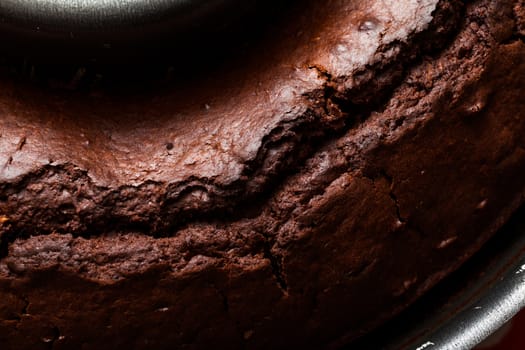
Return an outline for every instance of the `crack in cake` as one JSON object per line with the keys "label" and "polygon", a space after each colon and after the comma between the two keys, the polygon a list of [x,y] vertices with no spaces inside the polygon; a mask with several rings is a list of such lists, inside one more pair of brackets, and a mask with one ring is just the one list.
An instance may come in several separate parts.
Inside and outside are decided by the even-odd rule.
{"label": "crack in cake", "polygon": [[341,1],[309,1],[292,7],[292,17],[218,69],[138,93],[121,93],[104,89],[88,92],[36,87],[3,73],[0,83],[0,341],[3,349],[68,348],[102,349],[125,348],[336,348],[362,335],[402,310],[471,256],[523,202],[525,190],[524,7],[521,0],[407,0]]}

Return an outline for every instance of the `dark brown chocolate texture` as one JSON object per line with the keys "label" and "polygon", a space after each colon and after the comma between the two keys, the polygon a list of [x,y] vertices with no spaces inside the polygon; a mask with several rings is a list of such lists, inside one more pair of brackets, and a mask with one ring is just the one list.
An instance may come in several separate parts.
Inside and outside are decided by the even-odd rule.
{"label": "dark brown chocolate texture", "polygon": [[523,4],[518,0],[400,0],[392,1],[313,1],[305,4],[292,23],[278,29],[280,36],[261,42],[255,53],[245,53],[243,64],[223,67],[195,85],[177,86],[133,97],[103,92],[80,94],[37,89],[7,78],[0,79],[0,341],[3,349],[102,349],[313,348],[336,347],[370,330],[408,305],[474,253],[523,201],[525,193],[525,59]]}

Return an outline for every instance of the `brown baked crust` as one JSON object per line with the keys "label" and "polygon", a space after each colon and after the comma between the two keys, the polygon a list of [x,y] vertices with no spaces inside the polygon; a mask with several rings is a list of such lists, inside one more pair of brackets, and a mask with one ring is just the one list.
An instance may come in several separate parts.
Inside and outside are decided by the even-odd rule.
{"label": "brown baked crust", "polygon": [[245,54],[242,68],[226,68],[183,93],[176,86],[151,96],[117,96],[106,91],[92,96],[40,91],[3,78],[0,83],[0,233],[2,252],[0,267],[0,341],[5,349],[66,348],[210,348],[271,348],[336,346],[361,334],[407,305],[473,254],[524,200],[525,134],[523,7],[520,1],[408,1],[338,1],[309,3],[297,21],[282,29],[283,38],[294,32],[295,40],[263,41],[264,50]]}

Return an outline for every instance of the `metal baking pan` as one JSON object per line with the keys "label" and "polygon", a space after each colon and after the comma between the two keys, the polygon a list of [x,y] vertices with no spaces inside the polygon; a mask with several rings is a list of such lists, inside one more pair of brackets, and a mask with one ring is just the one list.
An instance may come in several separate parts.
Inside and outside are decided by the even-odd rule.
{"label": "metal baking pan", "polygon": [[225,10],[231,10],[241,8],[254,1],[226,0],[1,0],[0,5],[0,18],[3,25],[12,31],[16,30],[43,36],[47,34],[69,39],[86,34],[90,36],[102,34],[106,37],[136,39],[135,35],[140,31],[149,34],[161,29],[160,25],[167,25],[164,29],[172,31],[176,28],[183,28],[201,25],[211,18],[224,14]]}
{"label": "metal baking pan", "polygon": [[60,49],[60,55],[71,55],[100,57],[109,52],[125,57],[134,52],[148,53],[144,48],[157,48],[161,46],[176,48],[183,46],[179,51],[183,53],[184,43],[201,39],[204,47],[210,42],[206,40],[208,34],[215,34],[220,37],[220,33],[227,31],[229,27],[241,22],[258,7],[277,0],[243,0],[0,0],[0,31],[3,35],[2,42],[2,50],[9,53],[10,48],[31,56],[43,56]]}
{"label": "metal baking pan", "polygon": [[525,306],[525,206],[517,211],[508,223],[472,258],[464,266],[441,282],[426,295],[404,312],[375,331],[347,347],[349,349],[375,350],[379,349],[392,350],[404,349],[411,350],[460,350],[473,348],[501,327]]}
{"label": "metal baking pan", "polygon": [[[407,310],[372,333],[348,346],[349,349],[400,349],[423,350],[450,349],[470,349],[511,319],[525,304],[525,208],[521,208],[507,225],[459,270],[447,278]],[[41,45],[48,45],[49,41],[73,43],[89,48],[110,49],[114,44],[132,42],[135,46],[138,40],[167,34],[181,36],[204,23],[215,25],[223,24],[227,16],[237,15],[252,8],[255,0],[21,0],[0,0],[0,31],[12,33],[17,45],[29,37],[30,48],[35,51],[35,38],[44,39]]]}

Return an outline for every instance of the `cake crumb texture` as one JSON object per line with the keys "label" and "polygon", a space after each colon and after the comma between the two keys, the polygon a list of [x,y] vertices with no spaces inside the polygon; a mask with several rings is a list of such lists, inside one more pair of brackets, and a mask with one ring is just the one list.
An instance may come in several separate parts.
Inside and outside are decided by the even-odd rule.
{"label": "cake crumb texture", "polygon": [[362,335],[398,313],[476,252],[523,202],[525,194],[525,79],[524,8],[522,0],[331,1],[302,3],[297,19],[277,30],[283,40],[262,40],[255,51],[242,53],[245,64],[228,66],[183,92],[177,84],[152,94],[116,96],[111,91],[87,95],[33,87],[5,76],[0,79],[0,338],[1,349],[172,349],[235,349],[336,348]]}

